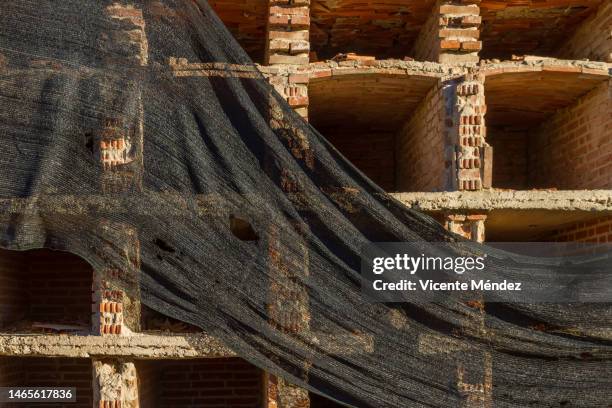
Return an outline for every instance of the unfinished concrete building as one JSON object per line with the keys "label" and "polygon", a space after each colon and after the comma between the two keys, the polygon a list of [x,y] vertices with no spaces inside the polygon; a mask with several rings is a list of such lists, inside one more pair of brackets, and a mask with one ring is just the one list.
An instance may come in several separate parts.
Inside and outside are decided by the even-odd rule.
{"label": "unfinished concrete building", "polygon": [[[430,213],[452,231],[477,241],[569,241],[612,242],[612,96],[610,76],[612,59],[612,2],[608,0],[465,0],[461,1],[351,0],[209,0],[223,21],[276,89],[298,113],[334,144],[354,165],[407,206]],[[257,369],[208,334],[144,308],[132,291],[107,285],[110,271],[96,270],[75,255],[47,250],[23,252],[0,251],[0,386],[77,386],[78,401],[71,407],[110,407],[325,408],[333,404]],[[147,65],[146,18],[131,2],[122,0],[107,8],[108,15],[132,25],[129,40],[139,47],[132,64]],[[492,407],[492,376],[486,375],[477,384],[465,384],[462,369],[458,366],[456,387],[465,397],[465,407]],[[111,137],[96,146],[101,167],[111,172],[134,159],[122,156],[122,142]],[[166,65],[177,77],[213,76],[215,68],[176,55]],[[138,266],[138,232],[126,230],[125,239],[126,262]],[[27,204],[12,204],[6,212],[27,211]],[[355,339],[356,347],[371,348],[367,340]],[[233,68],[249,76],[249,67]]]}

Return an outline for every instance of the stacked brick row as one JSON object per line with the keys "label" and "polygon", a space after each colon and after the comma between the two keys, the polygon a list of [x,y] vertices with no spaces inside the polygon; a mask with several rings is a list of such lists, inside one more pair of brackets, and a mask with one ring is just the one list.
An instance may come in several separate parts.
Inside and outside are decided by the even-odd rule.
{"label": "stacked brick row", "polygon": [[481,19],[479,5],[470,3],[478,3],[481,1],[466,1],[459,5],[449,2],[443,2],[439,7],[439,47],[440,51],[438,61],[442,63],[475,63],[479,61],[479,56],[478,54],[482,47],[482,42],[479,40]]}
{"label": "stacked brick row", "polygon": [[266,64],[307,64],[309,60],[310,43],[309,38],[310,16],[310,0],[269,0],[268,30],[267,34],[268,40],[268,46],[266,52]]}

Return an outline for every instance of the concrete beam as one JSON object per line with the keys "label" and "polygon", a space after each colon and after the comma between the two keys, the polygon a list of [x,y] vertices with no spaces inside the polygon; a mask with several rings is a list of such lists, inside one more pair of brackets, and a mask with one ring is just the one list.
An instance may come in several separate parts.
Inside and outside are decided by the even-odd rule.
{"label": "concrete beam", "polygon": [[423,192],[393,193],[389,194],[410,208],[428,212],[449,211],[468,211],[509,209],[518,210],[552,210],[575,211],[612,211],[612,190],[570,190],[566,191],[546,190],[529,190],[525,191],[503,190],[496,189],[468,192]]}

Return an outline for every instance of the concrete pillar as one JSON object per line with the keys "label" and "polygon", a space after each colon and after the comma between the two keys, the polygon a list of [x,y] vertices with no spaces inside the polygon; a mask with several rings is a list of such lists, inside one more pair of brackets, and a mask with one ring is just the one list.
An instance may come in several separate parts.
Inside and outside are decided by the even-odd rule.
{"label": "concrete pillar", "polygon": [[94,401],[93,408],[137,408],[140,406],[139,402],[138,383],[136,367],[134,362],[114,359],[92,360],[93,374],[93,385]]}

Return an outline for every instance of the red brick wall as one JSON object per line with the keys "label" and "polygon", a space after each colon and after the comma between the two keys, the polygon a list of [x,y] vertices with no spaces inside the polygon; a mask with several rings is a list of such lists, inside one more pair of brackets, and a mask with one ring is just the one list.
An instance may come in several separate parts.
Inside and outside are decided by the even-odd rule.
{"label": "red brick wall", "polygon": [[[226,359],[204,359],[177,361],[158,361],[154,363],[157,372],[156,387],[159,392],[159,408],[173,407],[178,408],[195,407],[220,408],[259,408],[262,403],[263,392],[262,375],[261,370],[238,358],[228,358]],[[143,377],[153,378],[150,370]]]}
{"label": "red brick wall", "polygon": [[528,136],[526,132],[518,130],[515,131],[501,128],[488,128],[487,142],[493,147],[493,177],[492,186],[495,188],[520,189],[524,189],[528,188],[527,181],[527,160]]}
{"label": "red brick wall", "polygon": [[412,56],[419,61],[431,61],[438,62],[440,50],[440,17],[439,9],[440,5],[438,1],[433,7],[429,16],[426,22],[421,29],[413,47]]}
{"label": "red brick wall", "polygon": [[445,147],[444,135],[445,107],[444,96],[441,85],[432,88],[427,94],[397,136],[396,171],[396,190],[401,192],[412,191],[444,191],[446,187]]}
{"label": "red brick wall", "polygon": [[13,324],[20,320],[26,320],[30,322],[80,324],[89,329],[91,318],[91,309],[92,297],[91,290],[93,270],[83,259],[69,253],[47,250],[34,250],[25,252],[0,251],[0,311],[0,327]]}
{"label": "red brick wall", "polygon": [[159,401],[159,395],[161,391],[158,386],[158,382],[160,371],[156,369],[156,364],[161,364],[160,362],[154,361],[136,361],[136,367],[138,379],[138,389],[140,406],[144,408],[156,408],[156,402]]}
{"label": "red brick wall", "polygon": [[0,357],[0,387],[6,387],[14,385],[23,384],[25,381],[25,374],[22,368],[21,359],[17,358],[7,357]]}
{"label": "red brick wall", "polygon": [[38,321],[56,323],[83,324],[89,327],[91,322],[92,284],[93,270],[89,264],[77,256],[64,252],[45,250],[37,250],[27,253],[28,265],[28,301],[30,305],[29,318],[34,321]]}
{"label": "red brick wall", "polygon": [[602,217],[592,221],[585,222],[581,222],[561,228],[549,236],[546,240],[565,242],[581,242],[604,243],[612,242],[612,219],[611,215],[606,217]]}
{"label": "red brick wall", "polygon": [[324,132],[325,137],[355,166],[364,173],[377,184],[387,191],[393,191],[395,184],[395,136],[391,133],[365,133],[360,130],[351,131],[347,129],[343,129],[342,133],[335,133],[329,130]]}
{"label": "red brick wall", "polygon": [[[57,404],[53,403],[43,404],[45,408],[62,408],[68,406],[72,408],[91,408],[93,403],[92,374],[91,360],[87,359],[49,358],[18,358],[14,357],[0,359],[0,373],[6,370],[19,373],[0,383],[4,386],[39,387],[76,387],[76,402],[68,404]],[[2,408],[24,407],[24,404],[3,404]]]}
{"label": "red brick wall", "polygon": [[24,277],[25,267],[25,262],[24,253],[13,251],[0,250],[0,329],[6,325],[10,325],[16,321],[22,319],[26,312],[27,308],[26,300],[23,291],[23,285],[20,285],[20,277]]}
{"label": "red brick wall", "polygon": [[529,183],[531,187],[539,188],[556,187],[560,189],[612,189],[612,114],[612,95],[609,83],[605,82],[577,101],[573,106],[560,110],[529,137]]}
{"label": "red brick wall", "polygon": [[584,22],[571,38],[562,45],[559,53],[561,58],[574,59],[582,59],[586,58],[599,61],[612,62],[612,42],[611,38],[612,16],[612,2],[608,1],[604,1],[595,15],[594,15]]}

